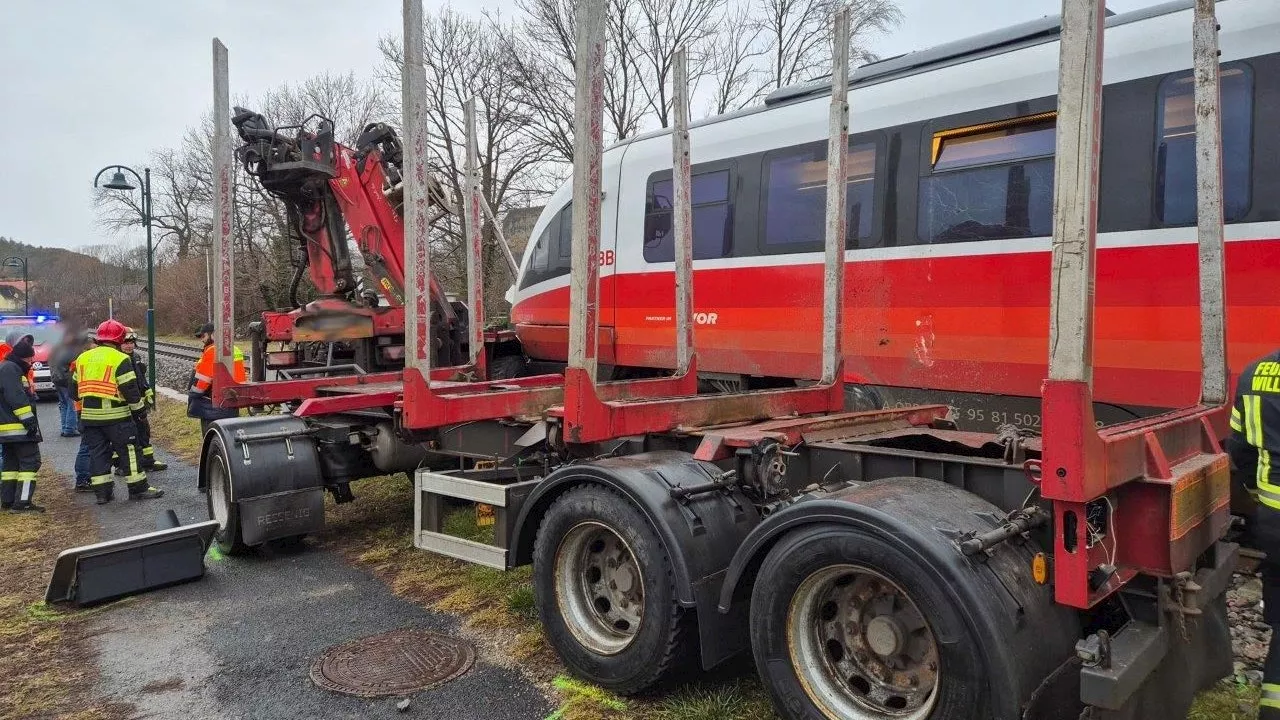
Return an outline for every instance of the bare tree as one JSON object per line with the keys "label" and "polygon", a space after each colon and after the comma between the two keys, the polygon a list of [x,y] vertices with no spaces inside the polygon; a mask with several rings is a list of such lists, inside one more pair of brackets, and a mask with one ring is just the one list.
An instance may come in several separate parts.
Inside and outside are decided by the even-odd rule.
{"label": "bare tree", "polygon": [[[824,74],[830,59],[830,17],[842,0],[760,0],[755,8],[756,23],[766,41],[768,64],[766,81],[761,88],[762,92],[811,79]],[[903,16],[895,0],[855,0],[849,4],[851,12],[851,59],[863,61],[875,58],[866,45],[867,39],[876,32],[887,32],[900,24]]]}
{"label": "bare tree", "polygon": [[384,85],[372,81],[357,79],[353,73],[341,74],[328,73],[312,77],[296,85],[286,85],[267,93],[262,100],[259,111],[277,126],[301,125],[311,116],[320,115],[334,123],[335,136],[339,142],[351,145],[369,123],[391,121],[396,109]]}
{"label": "bare tree", "polygon": [[[462,108],[467,99],[476,99],[481,190],[491,207],[499,212],[512,205],[522,206],[547,192],[545,166],[555,158],[556,151],[531,130],[531,112],[523,102],[527,96],[512,69],[510,27],[494,17],[481,22],[446,9],[426,17],[421,58],[427,73],[429,135],[432,141],[429,163],[454,198],[462,197],[465,156],[465,129]],[[446,286],[460,292],[465,286],[465,261],[460,223],[452,217],[439,224],[433,242],[433,258],[438,276]],[[398,86],[404,54],[397,37],[385,37],[380,44],[384,56],[383,79]],[[484,229],[487,248],[485,264],[492,272],[501,272],[495,251],[496,233],[488,222]],[[496,306],[500,298],[490,300]]]}
{"label": "bare tree", "polygon": [[659,125],[664,128],[670,125],[671,96],[670,79],[674,54],[682,46],[689,48],[691,58],[690,83],[695,85],[708,68],[708,59],[703,46],[720,31],[719,21],[727,5],[727,0],[637,0],[633,5],[637,8],[636,37],[630,39],[628,50],[633,56],[642,74],[641,86],[648,113],[655,117]]}
{"label": "bare tree", "polygon": [[[534,132],[545,136],[557,159],[566,163],[572,162],[572,122],[575,64],[575,22],[573,0],[516,0],[525,18],[518,25],[508,30],[507,41],[512,49],[507,55],[523,102],[537,128]],[[640,129],[647,107],[642,91],[644,79],[638,52],[640,20],[638,4],[626,0],[610,0],[606,28],[605,84],[604,91],[606,134],[611,141],[631,137]]]}
{"label": "bare tree", "polygon": [[760,85],[759,79],[763,71],[759,65],[766,52],[761,42],[763,28],[751,19],[750,8],[746,5],[728,8],[717,33],[710,38],[706,48],[707,72],[713,82],[710,111],[714,116],[743,108],[757,98]]}

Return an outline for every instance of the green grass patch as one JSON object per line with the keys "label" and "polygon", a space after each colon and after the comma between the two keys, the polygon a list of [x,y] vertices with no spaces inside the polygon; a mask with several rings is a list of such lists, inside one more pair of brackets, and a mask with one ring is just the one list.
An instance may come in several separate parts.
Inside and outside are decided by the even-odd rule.
{"label": "green grass patch", "polygon": [[158,445],[189,463],[198,464],[202,441],[199,419],[186,417],[186,404],[163,396],[157,395],[157,404],[150,416],[150,421],[153,445]]}
{"label": "green grass patch", "polygon": [[629,718],[627,701],[595,686],[567,675],[558,675],[551,683],[561,696],[562,703],[556,711],[547,720],[575,720],[623,718]]}
{"label": "green grass patch", "polygon": [[770,701],[759,682],[752,676],[719,682],[711,681],[690,684],[656,702],[656,706],[645,716],[656,720],[752,720],[775,717]]}
{"label": "green grass patch", "polygon": [[1186,720],[1254,720],[1257,716],[1257,709],[1261,691],[1259,687],[1247,684],[1224,681],[1217,686],[1200,694],[1197,698]]}
{"label": "green grass patch", "polygon": [[158,342],[163,342],[176,344],[187,345],[196,348],[201,348],[201,340],[190,335],[176,334],[157,334],[156,338]]}

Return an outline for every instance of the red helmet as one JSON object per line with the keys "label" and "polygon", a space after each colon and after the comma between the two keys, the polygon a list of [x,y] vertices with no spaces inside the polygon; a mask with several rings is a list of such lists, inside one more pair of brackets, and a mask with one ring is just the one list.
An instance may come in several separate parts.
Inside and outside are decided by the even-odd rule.
{"label": "red helmet", "polygon": [[109,319],[101,323],[96,330],[96,338],[98,343],[120,343],[124,340],[126,333],[126,329],[123,324],[113,319]]}

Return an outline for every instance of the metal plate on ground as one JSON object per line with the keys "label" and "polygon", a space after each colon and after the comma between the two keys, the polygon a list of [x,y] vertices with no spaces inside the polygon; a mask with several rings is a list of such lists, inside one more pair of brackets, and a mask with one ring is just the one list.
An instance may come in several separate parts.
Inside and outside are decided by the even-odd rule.
{"label": "metal plate on ground", "polygon": [[403,695],[430,689],[459,677],[471,668],[474,661],[474,650],[470,645],[458,639],[423,630],[402,629],[364,638],[329,648],[313,661],[309,675],[316,686],[337,692],[363,697]]}

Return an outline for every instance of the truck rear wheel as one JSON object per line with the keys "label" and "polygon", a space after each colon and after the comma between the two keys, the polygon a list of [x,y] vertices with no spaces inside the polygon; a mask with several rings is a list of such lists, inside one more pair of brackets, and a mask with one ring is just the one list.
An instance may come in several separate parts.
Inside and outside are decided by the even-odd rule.
{"label": "truck rear wheel", "polygon": [[655,684],[690,657],[692,616],[685,613],[675,599],[671,561],[649,522],[634,506],[618,493],[600,486],[586,485],[567,491],[548,508],[537,533],[533,554],[535,594],[540,618],[550,642],[572,673],[618,693],[636,693]]}
{"label": "truck rear wheel", "polygon": [[233,555],[243,554],[249,552],[249,547],[242,542],[241,525],[238,506],[232,500],[231,476],[226,450],[220,435],[213,433],[207,449],[204,467],[207,473],[206,484],[207,490],[206,495],[209,517],[219,522],[219,527],[214,536],[214,541],[223,553]]}
{"label": "truck rear wheel", "polygon": [[894,720],[954,719],[988,717],[988,693],[1001,691],[983,665],[986,654],[961,617],[957,600],[921,560],[856,527],[823,524],[800,528],[781,539],[764,560],[751,597],[751,638],[757,669],[783,716],[791,719]]}

